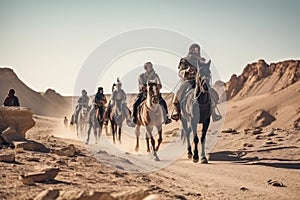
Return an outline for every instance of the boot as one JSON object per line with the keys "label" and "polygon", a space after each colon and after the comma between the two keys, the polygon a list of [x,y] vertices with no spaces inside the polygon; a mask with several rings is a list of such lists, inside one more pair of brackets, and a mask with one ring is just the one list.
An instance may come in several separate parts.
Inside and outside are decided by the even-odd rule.
{"label": "boot", "polygon": [[173,111],[171,117],[173,120],[178,121],[180,118],[180,106],[179,102],[174,102],[173,105]]}
{"label": "boot", "polygon": [[165,125],[166,125],[172,122],[171,118],[170,120],[168,113],[165,117]]}

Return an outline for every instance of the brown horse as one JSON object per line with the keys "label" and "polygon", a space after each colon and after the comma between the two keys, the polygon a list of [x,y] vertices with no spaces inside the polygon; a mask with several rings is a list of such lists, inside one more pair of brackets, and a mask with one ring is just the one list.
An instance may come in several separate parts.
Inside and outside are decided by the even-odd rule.
{"label": "brown horse", "polygon": [[[151,140],[152,150],[153,159],[157,161],[159,160],[158,155],[157,157],[157,152],[162,141],[162,110],[159,103],[159,89],[160,89],[159,85],[155,82],[148,82],[147,85],[147,96],[145,101],[139,106],[137,118],[137,124],[135,132],[136,134],[136,145],[135,150],[138,151],[139,149],[139,144],[140,128],[141,126],[145,126],[146,130],[146,136],[147,152],[150,152],[149,138]],[[157,146],[155,146],[155,141],[153,137],[152,132],[154,127],[157,129],[159,137]]]}

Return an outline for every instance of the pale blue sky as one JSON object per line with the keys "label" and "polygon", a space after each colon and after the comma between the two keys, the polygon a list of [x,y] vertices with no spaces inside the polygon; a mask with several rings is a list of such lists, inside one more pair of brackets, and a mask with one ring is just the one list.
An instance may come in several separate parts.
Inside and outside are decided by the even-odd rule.
{"label": "pale blue sky", "polygon": [[76,77],[82,65],[93,50],[106,40],[122,32],[145,27],[154,27],[174,30],[186,35],[199,43],[204,48],[215,64],[220,75],[223,80],[228,80],[233,73],[239,74],[246,64],[262,58],[269,62],[275,62],[286,59],[300,59],[300,33],[299,18],[300,1],[253,0],[243,1],[234,0],[222,1],[153,1],[99,1],[78,1],[54,0],[48,1],[18,0],[0,0],[0,66],[11,66],[23,81],[36,91],[44,91],[48,88],[53,88],[63,94],[69,95],[73,93]]}

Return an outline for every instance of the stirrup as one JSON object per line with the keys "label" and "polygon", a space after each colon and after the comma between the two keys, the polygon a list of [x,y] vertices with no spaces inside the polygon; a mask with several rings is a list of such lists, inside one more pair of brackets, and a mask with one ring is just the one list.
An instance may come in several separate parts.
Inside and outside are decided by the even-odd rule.
{"label": "stirrup", "polygon": [[173,120],[178,121],[180,118],[180,114],[176,113],[177,114],[172,114],[171,117]]}
{"label": "stirrup", "polygon": [[222,116],[220,115],[214,115],[213,117],[212,115],[213,122],[214,122],[218,121],[222,119]]}

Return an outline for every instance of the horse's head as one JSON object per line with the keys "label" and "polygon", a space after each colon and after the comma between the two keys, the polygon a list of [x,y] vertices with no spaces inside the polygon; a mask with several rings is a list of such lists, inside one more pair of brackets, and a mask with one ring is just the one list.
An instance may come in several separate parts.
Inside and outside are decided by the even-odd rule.
{"label": "horse's head", "polygon": [[159,95],[160,85],[157,80],[153,80],[155,81],[148,81],[147,84],[148,97],[150,98],[150,102],[153,104],[158,104],[159,102]]}
{"label": "horse's head", "polygon": [[83,106],[82,109],[82,114],[85,115],[89,112],[89,106]]}
{"label": "horse's head", "polygon": [[210,60],[206,63],[201,63],[200,67],[199,65],[198,67],[197,78],[196,76],[197,85],[201,88],[202,92],[207,92],[209,88],[211,76],[210,66],[211,62],[211,60]]}

